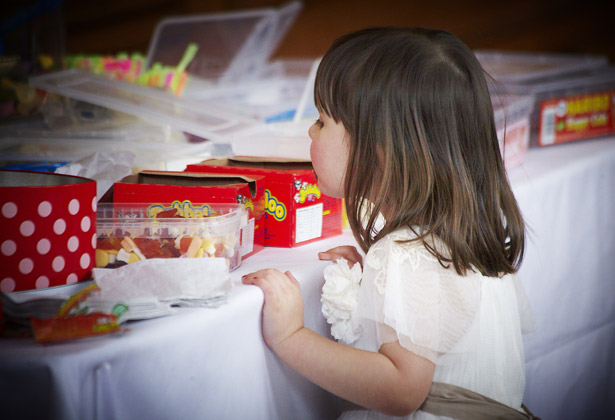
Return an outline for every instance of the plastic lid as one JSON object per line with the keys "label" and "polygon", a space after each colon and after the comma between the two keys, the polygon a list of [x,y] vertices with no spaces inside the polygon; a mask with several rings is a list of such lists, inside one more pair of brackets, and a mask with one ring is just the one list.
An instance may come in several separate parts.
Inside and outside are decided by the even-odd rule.
{"label": "plastic lid", "polygon": [[506,89],[512,93],[519,94],[542,95],[554,92],[583,90],[584,91],[591,91],[597,89],[615,90],[615,67],[611,66],[607,66],[590,72],[586,72],[581,74],[565,75],[547,81],[541,80],[536,80],[528,83],[510,84],[506,84]]}
{"label": "plastic lid", "polygon": [[477,50],[473,52],[486,71],[499,82],[526,82],[532,80],[595,69],[608,65],[608,58],[604,56],[589,55],[530,53],[520,53],[486,50]]}
{"label": "plastic lid", "polygon": [[180,62],[182,53],[190,43],[195,42],[199,47],[196,55],[186,69],[189,74],[219,83],[226,83],[257,76],[264,66],[296,18],[303,6],[301,1],[292,1],[277,9],[269,8],[244,11],[168,18],[161,21],[156,28],[148,50],[147,67],[157,62],[164,65],[173,66]]}
{"label": "plastic lid", "polygon": [[98,105],[136,116],[154,123],[168,125],[176,129],[213,141],[224,141],[228,135],[247,129],[258,123],[256,120],[225,111],[212,105],[177,97],[167,92],[148,87],[111,79],[88,72],[74,69],[30,78],[30,84],[37,88],[58,94]]}

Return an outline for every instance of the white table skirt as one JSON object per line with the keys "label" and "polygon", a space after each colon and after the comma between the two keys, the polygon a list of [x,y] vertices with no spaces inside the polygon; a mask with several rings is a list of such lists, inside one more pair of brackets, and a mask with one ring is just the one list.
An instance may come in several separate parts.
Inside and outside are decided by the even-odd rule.
{"label": "white table skirt", "polygon": [[[317,251],[354,241],[349,231],[340,236],[293,249],[268,248],[245,261],[232,275],[236,286],[229,303],[217,309],[180,309],[177,315],[129,324],[130,331],[123,336],[43,346],[28,339],[0,339],[0,412],[3,418],[99,419],[333,419],[341,412],[341,401],[301,378],[277,359],[265,346],[260,331],[261,291],[255,287],[240,285],[241,274],[270,266],[293,272],[303,287],[306,326],[326,335],[329,329],[320,313],[320,290],[323,283],[322,270],[328,264],[317,260]],[[531,231],[520,276],[534,310],[536,332],[526,338],[527,381],[525,403],[544,420],[615,418],[612,401],[615,397],[615,247],[615,138],[611,138],[530,150],[525,163],[509,172],[511,183]]]}
{"label": "white table skirt", "polygon": [[525,396],[525,404],[544,420],[602,419],[615,418],[615,365],[613,361],[615,357],[615,137],[535,149],[531,149],[523,165],[510,171],[510,181],[529,228],[529,240],[524,261],[519,274],[534,311],[536,331],[525,339],[527,381]]}
{"label": "white table skirt", "polygon": [[258,287],[241,285],[240,280],[242,274],[263,268],[276,267],[282,270],[291,269],[300,283],[305,303],[305,325],[326,336],[330,330],[320,312],[320,291],[324,281],[322,273],[327,263],[317,260],[317,252],[352,240],[352,235],[348,232],[323,242],[317,242],[294,249],[268,248],[249,258],[232,275],[235,287],[228,303],[218,308],[182,308],[173,316],[129,323],[129,331],[121,336],[51,345],[39,345],[28,339],[0,339],[0,418],[104,420],[109,419],[230,419],[335,419],[341,411],[340,400],[304,379],[278,360],[264,343],[261,333],[261,310],[264,296]]}

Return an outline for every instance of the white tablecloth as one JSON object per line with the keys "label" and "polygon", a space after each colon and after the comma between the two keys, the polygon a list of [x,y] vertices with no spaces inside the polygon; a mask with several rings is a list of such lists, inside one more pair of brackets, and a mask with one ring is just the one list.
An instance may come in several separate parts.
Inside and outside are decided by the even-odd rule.
{"label": "white tablecloth", "polygon": [[[334,419],[341,412],[340,400],[302,378],[284,364],[265,346],[261,333],[261,310],[264,295],[257,287],[241,285],[240,280],[242,274],[263,268],[277,267],[283,270],[291,269],[301,285],[305,304],[305,325],[324,335],[330,330],[320,312],[320,291],[324,282],[322,272],[327,263],[317,260],[317,252],[325,249],[322,241],[293,249],[267,248],[244,261],[241,267],[232,273],[235,287],[228,303],[215,309],[199,308],[182,308],[173,316],[129,323],[129,331],[122,336],[51,345],[39,345],[28,339],[0,339],[0,418],[77,420],[138,419],[159,420],[178,419],[267,419]],[[348,243],[353,237],[348,233],[326,240],[326,247]]]}
{"label": "white tablecloth", "polygon": [[536,332],[525,339],[527,380],[525,398],[526,405],[544,420],[615,419],[615,293],[615,137],[536,149],[531,149],[523,166],[511,170],[509,176],[516,196],[530,229],[526,255],[519,274],[534,310]]}
{"label": "white tablecloth", "polygon": [[[130,331],[118,337],[43,346],[26,339],[0,339],[0,413],[2,418],[103,419],[334,419],[341,410],[341,401],[301,378],[277,359],[263,344],[260,329],[261,291],[255,287],[240,285],[241,274],[266,267],[292,270],[302,286],[306,309],[306,325],[325,335],[329,330],[320,313],[320,293],[324,263],[317,260],[317,251],[354,241],[347,231],[341,236],[293,249],[268,248],[245,261],[233,274],[236,287],[228,304],[216,309],[180,309],[177,315],[129,324]],[[612,408],[615,392],[615,139],[604,139],[531,150],[524,165],[509,172],[512,185],[531,232],[520,276],[534,310],[537,331],[526,338],[527,380],[525,403],[544,420],[615,418]]]}

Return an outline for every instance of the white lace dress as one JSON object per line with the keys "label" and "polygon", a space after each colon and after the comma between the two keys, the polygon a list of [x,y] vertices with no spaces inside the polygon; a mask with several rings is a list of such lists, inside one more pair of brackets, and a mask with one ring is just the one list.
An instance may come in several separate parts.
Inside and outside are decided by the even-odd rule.
{"label": "white lace dress", "polygon": [[[358,288],[357,265],[352,273],[340,263],[325,272],[326,283],[323,289],[323,312],[332,326],[334,337],[365,350],[377,351],[382,344],[398,340],[403,347],[435,363],[434,381],[457,385],[489,397],[520,410],[525,383],[522,325],[531,328],[531,314],[527,300],[516,277],[509,275],[499,278],[487,278],[478,273],[459,276],[453,268],[445,269],[418,241],[399,243],[415,237],[410,229],[402,229],[388,235],[372,246],[365,257],[361,283]],[[341,419],[385,419],[390,417],[369,410],[351,410],[342,414]],[[425,420],[445,418],[418,411],[404,418],[415,420]],[[434,243],[437,248],[442,249],[442,243]],[[346,275],[347,280],[339,280]]]}

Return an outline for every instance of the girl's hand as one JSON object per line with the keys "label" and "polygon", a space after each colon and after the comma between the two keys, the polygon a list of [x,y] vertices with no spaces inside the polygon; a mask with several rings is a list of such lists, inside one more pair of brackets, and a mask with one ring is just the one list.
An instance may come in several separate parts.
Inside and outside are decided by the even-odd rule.
{"label": "girl's hand", "polygon": [[255,285],[261,288],[264,294],[263,315],[262,329],[265,342],[274,352],[288,338],[304,327],[303,308],[303,301],[301,296],[299,283],[289,271],[283,273],[274,269],[265,269],[242,276],[242,283]]}
{"label": "girl's hand", "polygon": [[347,261],[350,268],[351,268],[356,264],[354,263],[358,263],[362,266],[362,256],[357,250],[354,246],[340,246],[328,250],[324,252],[320,252],[318,256],[320,260],[331,261],[336,262],[338,259],[343,258]]}

